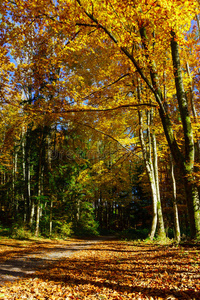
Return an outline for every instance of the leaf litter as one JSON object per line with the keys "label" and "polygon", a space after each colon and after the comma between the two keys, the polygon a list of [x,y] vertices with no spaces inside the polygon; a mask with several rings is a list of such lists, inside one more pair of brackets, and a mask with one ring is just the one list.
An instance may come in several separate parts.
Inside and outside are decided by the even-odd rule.
{"label": "leaf litter", "polygon": [[26,278],[7,284],[1,288],[0,295],[0,299],[11,300],[23,299],[58,300],[63,299],[68,300],[72,299],[91,300],[95,299],[99,300],[108,299],[158,299],[200,299],[200,251],[198,247],[166,246],[151,244],[116,241],[101,241],[82,250],[74,253],[70,256],[60,260],[56,264],[40,267],[36,273],[32,274],[27,274]]}

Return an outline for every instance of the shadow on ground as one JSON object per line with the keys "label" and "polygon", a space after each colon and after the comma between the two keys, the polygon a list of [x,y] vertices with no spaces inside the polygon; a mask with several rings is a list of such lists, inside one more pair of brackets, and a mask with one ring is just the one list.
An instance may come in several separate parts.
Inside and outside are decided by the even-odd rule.
{"label": "shadow on ground", "polygon": [[6,256],[7,253],[11,253],[15,255],[10,259],[0,262],[0,285],[4,285],[8,281],[14,281],[29,274],[33,274],[39,269],[48,267],[50,265],[58,263],[59,260],[68,257],[77,251],[93,246],[98,241],[92,240],[85,241],[78,243],[73,243],[60,247],[60,245],[51,249],[43,247],[38,247],[36,251],[27,251],[27,249],[21,252],[17,251],[5,251],[2,255]]}

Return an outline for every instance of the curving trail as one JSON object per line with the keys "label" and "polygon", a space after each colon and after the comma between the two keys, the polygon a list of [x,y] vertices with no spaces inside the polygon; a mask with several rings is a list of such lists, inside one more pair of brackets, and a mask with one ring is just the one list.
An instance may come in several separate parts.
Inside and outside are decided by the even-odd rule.
{"label": "curving trail", "polygon": [[[40,245],[36,252],[37,245],[33,245],[31,254],[27,252],[16,257],[7,260],[4,264],[8,264],[6,271],[12,272],[7,276],[13,276],[13,280],[20,278],[19,280],[0,287],[0,299],[7,300],[27,299],[32,300],[38,299],[43,300],[115,300],[131,300],[135,299],[142,300],[200,300],[200,275],[199,271],[200,263],[200,244],[188,245],[160,244],[135,241],[122,241],[105,238],[91,240],[70,240],[67,244],[61,243],[57,244],[54,242],[47,245],[45,250],[45,244]],[[10,264],[13,259],[15,261],[14,265]],[[17,269],[12,270],[12,266]]]}
{"label": "curving trail", "polygon": [[11,282],[19,279],[20,278],[30,274],[34,274],[38,269],[47,267],[52,264],[56,264],[58,261],[66,258],[78,251],[80,251],[95,244],[100,241],[113,239],[115,237],[100,237],[100,238],[77,240],[78,241],[67,244],[59,242],[54,247],[50,249],[42,247],[38,247],[37,251],[27,251],[21,254],[20,251],[13,257],[9,258],[4,261],[0,262],[0,286],[2,286],[7,282]]}

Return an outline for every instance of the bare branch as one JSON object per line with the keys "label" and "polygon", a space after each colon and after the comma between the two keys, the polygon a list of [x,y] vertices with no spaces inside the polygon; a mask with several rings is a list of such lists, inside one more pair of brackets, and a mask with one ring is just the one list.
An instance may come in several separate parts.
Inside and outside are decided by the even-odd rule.
{"label": "bare branch", "polygon": [[91,24],[80,23],[76,23],[76,25],[80,26],[91,27],[99,27],[97,25]]}
{"label": "bare branch", "polygon": [[120,77],[114,81],[107,85],[102,87],[98,90],[91,93],[83,98],[84,99],[85,99],[91,96],[92,95],[93,95],[100,92],[101,91],[113,85],[118,82],[122,79],[125,78],[125,77],[130,75],[130,73],[126,73],[128,74],[125,74]]}
{"label": "bare branch", "polygon": [[85,126],[102,134],[108,137],[116,142],[129,153],[130,153],[138,157],[140,157],[134,153],[133,154],[133,150],[128,148],[120,143],[117,139],[112,136],[111,135],[104,132],[95,128],[89,124],[87,123],[84,124],[79,122],[75,122],[75,123],[80,125]]}

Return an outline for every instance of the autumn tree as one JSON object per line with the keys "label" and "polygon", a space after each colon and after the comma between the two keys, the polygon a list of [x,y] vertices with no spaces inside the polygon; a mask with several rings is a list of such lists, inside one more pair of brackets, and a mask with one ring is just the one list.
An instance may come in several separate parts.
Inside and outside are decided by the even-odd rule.
{"label": "autumn tree", "polygon": [[[153,94],[158,105],[158,109],[165,133],[171,152],[176,163],[182,171],[184,177],[191,233],[192,237],[199,237],[200,230],[199,200],[195,180],[191,177],[194,167],[194,143],[192,125],[185,93],[180,58],[180,52],[179,47],[185,45],[184,32],[187,24],[191,21],[194,16],[197,5],[194,3],[178,1],[174,3],[163,4],[157,2],[153,5],[147,1],[137,2],[136,0],[133,5],[125,1],[119,4],[113,1],[113,3],[105,1],[99,5],[97,2],[89,5],[84,2],[77,0],[80,9],[76,24],[79,26],[96,26],[103,42],[105,38],[111,39],[118,47],[119,51],[131,62],[141,78],[146,84]],[[184,151],[181,150],[177,143],[169,108],[170,99],[164,97],[161,88],[161,81],[163,77],[164,68],[168,65],[171,69],[170,75],[174,77],[175,84],[174,91],[177,101],[177,107],[179,111],[182,126],[183,134]],[[109,20],[105,17],[109,13]],[[139,47],[133,47],[136,43]],[[171,51],[171,60],[169,53]]]}
{"label": "autumn tree", "polygon": [[[22,61],[13,74],[12,82],[9,82],[13,96],[12,104],[21,109],[21,92],[25,85],[30,96],[27,103],[24,103],[23,110],[28,116],[26,124],[31,123],[33,118],[37,124],[49,118],[53,124],[57,120],[70,124],[83,124],[88,128],[94,128],[98,132],[103,132],[120,142],[123,148],[129,151],[135,149],[133,134],[136,125],[135,120],[135,113],[138,109],[147,108],[153,108],[159,114],[165,136],[176,166],[182,174],[184,180],[191,233],[191,237],[199,237],[200,232],[199,199],[197,191],[197,172],[194,176],[195,146],[194,131],[197,132],[191,118],[190,107],[185,94],[188,84],[185,74],[190,74],[184,68],[185,62],[183,58],[184,51],[188,53],[189,61],[192,54],[187,52],[188,43],[186,37],[191,22],[198,13],[198,1],[182,1],[154,2],[145,0],[130,2],[125,0],[118,2],[114,0],[106,1],[66,0],[57,2],[49,1],[33,1],[29,2],[25,0],[11,1],[7,0],[0,7],[2,14],[2,20],[1,25],[4,38],[4,43],[14,58],[21,57],[25,59],[28,55],[30,59]],[[137,82],[141,82],[144,90],[148,90],[147,97],[138,98],[134,91],[141,87]],[[179,137],[175,131],[179,127]],[[193,62],[193,68],[198,65]]]}

